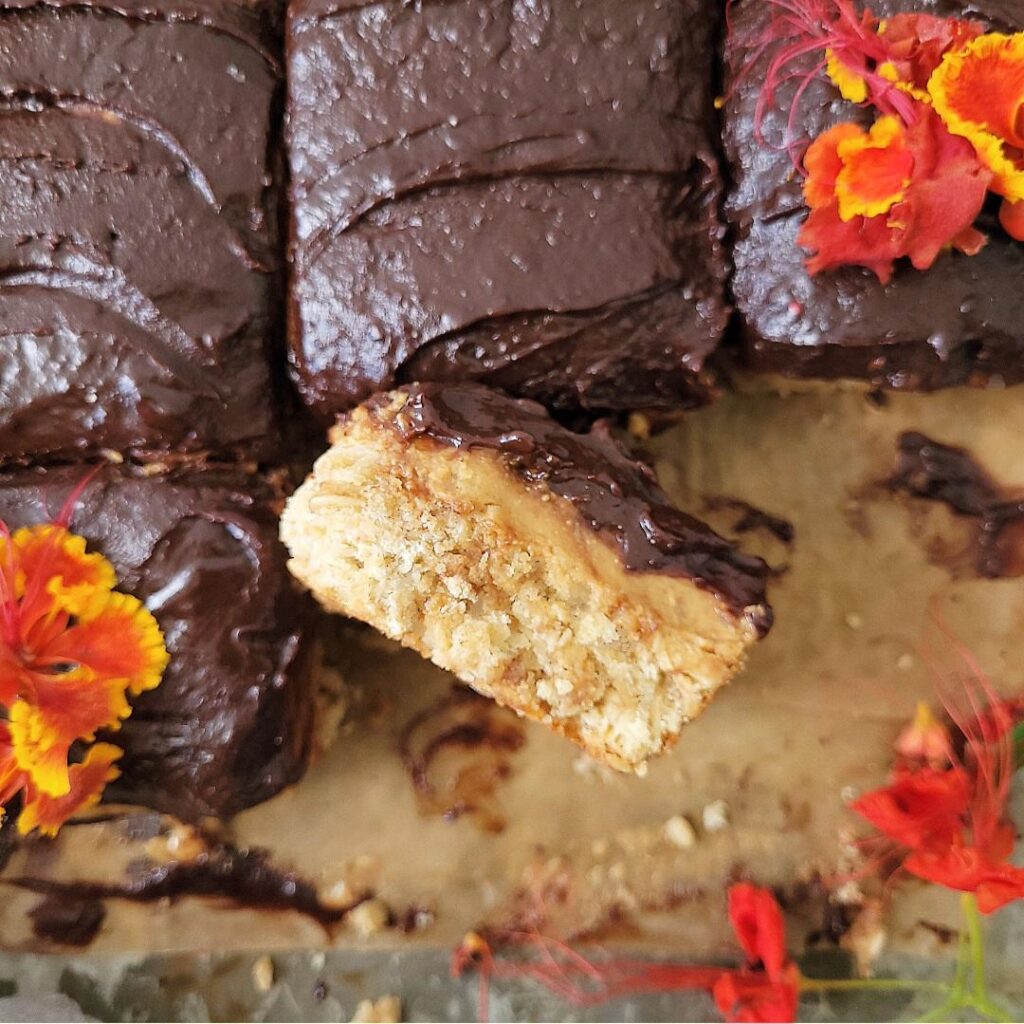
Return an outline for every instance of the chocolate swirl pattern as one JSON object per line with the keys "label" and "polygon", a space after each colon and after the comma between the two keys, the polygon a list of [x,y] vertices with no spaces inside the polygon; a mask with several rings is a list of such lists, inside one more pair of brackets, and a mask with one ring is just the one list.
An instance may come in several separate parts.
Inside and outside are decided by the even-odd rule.
{"label": "chocolate swirl pattern", "polygon": [[272,407],[268,353],[277,316],[276,200],[277,129],[274,122],[282,74],[274,8],[226,3],[5,2],[0,13],[0,461],[68,459],[108,449],[147,455],[169,451],[262,454],[270,451]]}
{"label": "chocolate swirl pattern", "polygon": [[619,0],[581,0],[549,5],[508,4],[502,0],[415,4],[303,0],[290,8],[288,128],[293,203],[291,353],[296,379],[307,402],[327,417],[398,381],[476,379],[563,408],[679,407],[708,397],[706,363],[725,326],[724,265],[716,208],[720,184],[711,133],[711,60],[716,11],[700,0],[623,3]]}

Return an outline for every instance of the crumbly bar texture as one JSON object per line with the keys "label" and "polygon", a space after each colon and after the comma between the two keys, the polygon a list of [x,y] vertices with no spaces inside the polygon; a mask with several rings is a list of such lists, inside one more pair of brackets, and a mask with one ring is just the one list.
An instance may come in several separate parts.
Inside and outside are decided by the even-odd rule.
{"label": "crumbly bar texture", "polygon": [[[276,536],[280,491],[262,479],[236,471],[212,470],[149,475],[114,466],[102,469],[85,489],[70,526],[113,563],[121,589],[146,603],[162,630],[171,659],[158,687],[133,699],[133,713],[108,740],[124,750],[120,777],[106,788],[105,799],[143,805],[195,822],[206,816],[225,817],[267,799],[304,775],[313,742],[315,697],[312,664],[313,609],[287,572],[285,549]],[[50,520],[85,474],[80,466],[16,471],[0,475],[0,517],[13,529]]]}
{"label": "crumbly bar texture", "polygon": [[287,130],[291,168],[293,288],[288,326],[295,381],[308,404],[327,418],[398,382],[476,380],[565,409],[676,408],[707,399],[707,364],[728,317],[722,289],[726,270],[717,208],[721,190],[712,107],[713,57],[720,7],[705,0],[561,0],[551,3],[468,0],[419,4],[349,0],[299,0],[289,6]]}
{"label": "crumbly bar texture", "polygon": [[[764,142],[755,138],[756,108],[772,50],[753,63],[751,56],[773,10],[765,0],[742,0],[733,7],[726,56],[725,144],[733,179],[725,210],[735,234],[733,296],[740,317],[745,364],[752,369],[797,378],[852,378],[895,389],[930,389],[967,383],[1024,381],[1024,246],[1010,239],[998,226],[994,204],[978,223],[990,239],[977,257],[947,252],[925,273],[904,262],[886,287],[867,269],[852,267],[809,276],[796,238],[806,214],[801,187],[786,140],[787,121],[803,76],[784,82],[762,124]],[[1000,31],[1024,29],[1024,16],[1019,0],[871,0],[870,8],[881,16],[913,11],[946,16],[978,18]],[[791,137],[809,141],[843,120],[870,122],[870,114],[841,99],[837,89],[820,74],[799,99]]]}
{"label": "crumbly bar texture", "polygon": [[74,459],[106,449],[162,455],[171,451],[261,454],[269,450],[272,416],[269,348],[280,332],[280,292],[276,192],[281,162],[276,123],[283,85],[280,11],[270,2],[191,0],[0,0],[0,460],[26,462]]}
{"label": "crumbly bar texture", "polygon": [[[737,609],[698,580],[664,572],[627,570],[623,552],[567,497],[526,470],[521,461],[505,452],[417,433],[409,422],[416,390],[379,397],[353,411],[332,433],[332,446],[317,462],[312,474],[290,499],[282,519],[282,536],[291,552],[290,568],[327,609],[361,619],[460,677],[480,692],[569,737],[595,757],[620,770],[641,770],[649,758],[665,750],[743,663],[744,652],[769,622],[763,600],[763,563],[736,555],[757,607]],[[539,420],[539,407],[502,398],[501,417],[516,446],[534,430],[516,417],[521,405]],[[558,458],[560,436],[577,437],[551,424],[537,465]],[[728,558],[726,542],[706,530],[717,557]],[[605,464],[610,478],[623,476],[626,457]],[[583,471],[575,482],[564,475],[558,487],[568,493],[583,485]]]}

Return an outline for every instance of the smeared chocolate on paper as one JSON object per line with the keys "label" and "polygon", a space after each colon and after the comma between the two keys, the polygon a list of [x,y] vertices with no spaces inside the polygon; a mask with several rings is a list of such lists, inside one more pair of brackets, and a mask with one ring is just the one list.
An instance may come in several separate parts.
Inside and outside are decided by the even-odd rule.
{"label": "smeared chocolate on paper", "polygon": [[[968,558],[972,570],[980,577],[996,579],[1024,575],[1024,487],[1017,492],[996,482],[966,449],[940,443],[919,432],[906,432],[899,437],[896,473],[886,482],[890,489],[918,499],[942,504],[955,515],[971,524]],[[941,556],[943,552],[936,549],[931,554]]]}
{"label": "smeared chocolate on paper", "polygon": [[498,785],[511,775],[511,756],[525,744],[525,730],[514,714],[464,686],[455,685],[448,696],[414,716],[402,729],[399,739],[399,755],[415,789],[422,814],[441,816],[451,822],[469,813],[487,832],[500,832],[505,824],[497,794]]}

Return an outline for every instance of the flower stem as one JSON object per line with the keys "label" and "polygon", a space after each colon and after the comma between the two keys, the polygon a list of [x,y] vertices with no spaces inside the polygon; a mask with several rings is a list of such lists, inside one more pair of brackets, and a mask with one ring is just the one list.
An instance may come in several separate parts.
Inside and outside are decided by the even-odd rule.
{"label": "flower stem", "polygon": [[877,979],[873,978],[857,979],[815,979],[801,978],[800,988],[802,992],[865,991],[896,991],[900,990],[911,991],[930,991],[949,992],[949,986],[941,982],[926,980],[900,979]]}
{"label": "flower stem", "polygon": [[974,1010],[989,1020],[1000,1022],[1013,1020],[990,997],[987,990],[985,974],[984,943],[980,917],[974,893],[964,893],[961,897],[961,906],[965,921],[965,927],[961,934],[958,951],[956,972],[948,1000],[918,1020],[923,1022],[948,1020],[956,1011]]}
{"label": "flower stem", "polygon": [[974,1008],[992,1020],[999,1021],[1009,1021],[1013,1019],[992,1002],[987,990],[985,970],[984,943],[980,916],[975,895],[971,893],[964,893],[961,898],[961,906],[966,921],[971,960],[973,984],[970,1001]]}

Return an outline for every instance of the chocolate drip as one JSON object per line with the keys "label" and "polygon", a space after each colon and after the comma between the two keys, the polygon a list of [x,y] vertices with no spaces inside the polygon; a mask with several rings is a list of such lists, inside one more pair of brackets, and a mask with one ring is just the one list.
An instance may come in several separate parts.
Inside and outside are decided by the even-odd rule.
{"label": "chocolate drip", "polygon": [[762,530],[772,535],[781,543],[791,545],[795,539],[795,529],[792,523],[781,517],[772,514],[740,499],[716,496],[708,499],[706,505],[709,510],[725,509],[736,512],[738,517],[731,529],[738,534]]}
{"label": "chocolate drip", "polygon": [[975,521],[973,563],[978,574],[989,579],[1020,575],[1024,570],[1024,558],[1013,542],[1015,529],[1024,527],[1024,498],[1009,496],[964,449],[939,443],[918,432],[907,432],[899,437],[897,471],[888,483],[891,488],[918,498],[943,504],[955,514]]}
{"label": "chocolate drip", "polygon": [[34,933],[38,938],[61,944],[81,947],[89,945],[101,929],[106,916],[106,909],[101,901],[92,897],[67,893],[62,895],[48,894],[28,913]]}
{"label": "chocolate drip", "polygon": [[516,400],[479,386],[420,384],[407,387],[408,401],[397,417],[397,426],[405,438],[426,437],[455,448],[484,449],[498,452],[512,469],[530,483],[542,484],[574,505],[585,524],[618,549],[626,570],[684,577],[715,594],[737,614],[746,616],[759,634],[767,633],[772,620],[765,596],[765,583],[770,571],[762,560],[745,555],[702,523],[673,507],[649,468],[629,455],[602,423],[586,434],[574,433],[557,424],[539,404],[526,400]]}
{"label": "chocolate drip", "polygon": [[327,929],[343,920],[350,911],[371,896],[363,895],[342,906],[328,905],[321,900],[315,886],[294,872],[274,865],[266,851],[259,849],[241,850],[226,844],[218,844],[191,861],[142,868],[123,882],[110,883],[56,880],[22,877],[5,880],[11,885],[45,895],[50,903],[84,903],[114,898],[138,902],[149,902],[193,896],[226,899],[239,906],[261,909],[293,911],[311,918]]}

